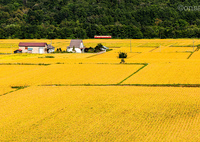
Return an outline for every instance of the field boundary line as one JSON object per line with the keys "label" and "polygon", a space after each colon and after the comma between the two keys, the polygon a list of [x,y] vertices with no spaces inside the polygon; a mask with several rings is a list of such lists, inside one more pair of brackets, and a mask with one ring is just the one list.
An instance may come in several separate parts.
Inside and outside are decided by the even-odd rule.
{"label": "field boundary line", "polygon": [[41,85],[37,85],[40,86],[51,86],[49,87],[58,86],[64,86],[62,87],[67,86],[134,86],[149,87],[187,87],[200,88],[200,84],[45,84]]}
{"label": "field boundary line", "polygon": [[15,92],[19,90],[25,89],[26,88],[31,86],[11,86],[11,88],[16,89],[11,91],[10,91],[1,95],[0,96],[3,96],[9,94],[13,92]]}
{"label": "field boundary line", "polygon": [[106,51],[102,51],[98,53],[97,53],[94,55],[92,55],[85,58],[91,58],[95,56],[100,55],[104,53],[106,53]]}
{"label": "field boundary line", "polygon": [[[54,63],[48,63],[50,64],[40,63],[37,64],[33,63],[0,63],[0,65],[37,65],[42,66],[40,65],[45,66],[59,64],[67,64],[65,65],[74,64],[99,64],[97,65],[101,64],[114,65],[121,65],[123,64],[117,63],[83,63],[81,62],[77,63],[79,62],[75,63],[67,63],[61,62],[58,62]],[[123,65],[144,65],[147,63],[124,63]]]}
{"label": "field boundary line", "polygon": [[191,53],[187,58],[187,59],[191,59],[190,58],[196,51],[198,51],[198,48],[195,48],[197,49],[193,52],[191,52]]}
{"label": "field boundary line", "polygon": [[61,63],[64,64],[99,64],[97,65],[101,64],[114,65],[145,65],[148,63],[126,63],[122,64],[118,63],[85,63],[79,62],[81,63]]}
{"label": "field boundary line", "polygon": [[174,45],[178,42],[174,43],[168,46],[171,47],[175,47],[172,45]]}
{"label": "field boundary line", "polygon": [[133,73],[120,82],[116,84],[121,84],[122,83],[132,76],[137,73],[148,65],[148,62],[147,64],[143,64],[145,65],[143,66]]}
{"label": "field boundary line", "polygon": [[122,84],[120,85],[127,86],[139,86],[154,87],[191,87],[200,88],[200,84]]}
{"label": "field boundary line", "polygon": [[150,52],[151,52],[159,48],[160,46],[157,47],[149,51]]}
{"label": "field boundary line", "polygon": [[0,65],[38,65],[42,66],[40,65],[47,66],[52,64],[39,63],[37,64],[32,63],[0,63]]}

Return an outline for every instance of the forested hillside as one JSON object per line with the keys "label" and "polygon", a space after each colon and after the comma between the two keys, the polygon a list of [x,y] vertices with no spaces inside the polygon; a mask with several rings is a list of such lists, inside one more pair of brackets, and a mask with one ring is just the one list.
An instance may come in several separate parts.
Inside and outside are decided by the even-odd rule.
{"label": "forested hillside", "polygon": [[111,35],[115,38],[181,38],[200,37],[200,2],[197,0],[0,0],[0,38],[18,38],[22,39],[43,38],[47,38],[51,39],[56,38],[92,38],[96,35]]}

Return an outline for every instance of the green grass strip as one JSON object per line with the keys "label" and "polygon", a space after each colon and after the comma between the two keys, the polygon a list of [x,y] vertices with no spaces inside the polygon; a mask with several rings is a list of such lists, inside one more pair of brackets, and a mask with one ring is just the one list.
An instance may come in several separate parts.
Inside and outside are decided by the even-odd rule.
{"label": "green grass strip", "polygon": [[28,87],[30,86],[12,86],[10,87],[17,90],[10,91],[1,95],[0,96],[3,96],[16,91],[27,88]]}
{"label": "green grass strip", "polygon": [[159,48],[159,46],[149,51],[150,52],[151,52]]}
{"label": "green grass strip", "polygon": [[[186,45],[180,46],[182,45],[178,46],[180,45],[173,45],[168,47],[192,47],[194,46],[192,45]],[[196,45],[193,47],[197,47],[197,45]]]}
{"label": "green grass strip", "polygon": [[150,87],[200,87],[200,84],[44,84],[42,85],[37,85],[40,86],[135,86]]}
{"label": "green grass strip", "polygon": [[95,64],[99,65],[100,64],[113,65],[146,65],[149,63],[126,63],[122,64],[118,63],[81,63],[83,62],[75,63],[64,63],[58,62],[55,64]]}
{"label": "green grass strip", "polygon": [[85,58],[91,58],[98,55],[101,55],[101,52],[100,54],[96,53],[94,54],[96,55],[92,55]]}
{"label": "green grass strip", "polygon": [[200,84],[120,84],[123,86],[137,86],[152,87],[200,87]]}
{"label": "green grass strip", "polygon": [[135,74],[137,73],[148,65],[149,64],[146,64],[140,68],[132,74],[117,84],[120,84],[127,80],[127,79],[131,77]]}
{"label": "green grass strip", "polygon": [[186,58],[189,59],[191,57],[194,52],[190,52],[192,53]]}
{"label": "green grass strip", "polygon": [[186,58],[189,59],[190,59],[190,58],[194,53],[195,52],[198,51],[198,47],[194,52],[191,52],[191,54]]}
{"label": "green grass strip", "polygon": [[0,63],[0,65],[38,65],[47,66],[52,64],[39,63],[37,64],[32,63]]}

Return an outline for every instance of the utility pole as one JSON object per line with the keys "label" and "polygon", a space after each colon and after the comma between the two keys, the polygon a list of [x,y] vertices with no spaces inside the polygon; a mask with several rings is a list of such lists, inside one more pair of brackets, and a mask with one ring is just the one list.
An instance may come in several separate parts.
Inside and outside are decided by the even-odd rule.
{"label": "utility pole", "polygon": [[161,51],[161,45],[159,46],[160,48],[160,53]]}
{"label": "utility pole", "polygon": [[193,39],[193,53],[194,51],[194,37]]}

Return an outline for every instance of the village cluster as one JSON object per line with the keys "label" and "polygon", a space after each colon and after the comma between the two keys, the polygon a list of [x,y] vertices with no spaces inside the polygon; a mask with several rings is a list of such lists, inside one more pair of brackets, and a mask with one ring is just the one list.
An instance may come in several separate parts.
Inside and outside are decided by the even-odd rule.
{"label": "village cluster", "polygon": [[[14,53],[39,53],[37,54],[51,53],[55,52],[55,47],[51,45],[53,44],[48,44],[45,42],[20,42],[19,45],[19,49],[15,50]],[[85,47],[82,40],[80,39],[72,39],[69,46],[66,47],[66,51],[68,52],[77,53],[83,53],[87,50],[89,49]],[[101,47],[101,51],[106,51],[107,48],[108,50],[108,48],[104,46],[102,49]]]}

